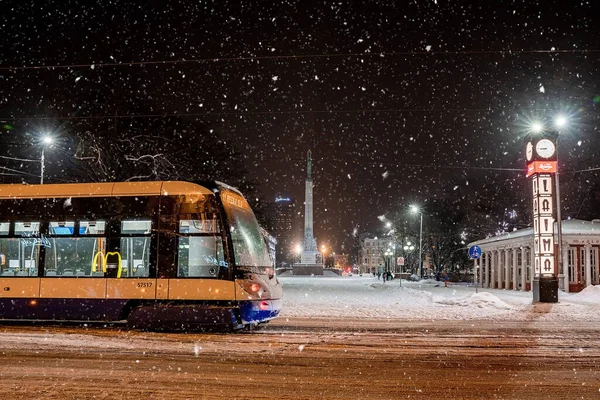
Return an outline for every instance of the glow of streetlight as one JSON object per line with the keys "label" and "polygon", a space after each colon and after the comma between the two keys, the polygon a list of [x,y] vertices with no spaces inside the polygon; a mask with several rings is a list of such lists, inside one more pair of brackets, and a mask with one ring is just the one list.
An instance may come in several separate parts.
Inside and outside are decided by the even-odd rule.
{"label": "glow of streetlight", "polygon": [[295,250],[296,254],[300,254],[302,251],[302,246],[299,244],[295,246]]}
{"label": "glow of streetlight", "polygon": [[420,210],[419,206],[415,205],[411,205],[410,207],[410,211],[413,213],[419,213],[420,211]]}
{"label": "glow of streetlight", "polygon": [[530,129],[533,133],[538,133],[542,132],[544,128],[543,124],[537,121],[536,121],[531,124]]}
{"label": "glow of streetlight", "polygon": [[391,228],[392,224],[391,226],[391,222],[388,221],[386,224],[387,229],[388,228]]}
{"label": "glow of streetlight", "polygon": [[45,135],[42,139],[43,143],[47,145],[50,144],[52,144],[54,139],[50,136],[49,135]]}
{"label": "glow of streetlight", "polygon": [[558,128],[562,128],[566,126],[568,121],[566,117],[562,115],[560,115],[556,117],[555,122],[555,126]]}

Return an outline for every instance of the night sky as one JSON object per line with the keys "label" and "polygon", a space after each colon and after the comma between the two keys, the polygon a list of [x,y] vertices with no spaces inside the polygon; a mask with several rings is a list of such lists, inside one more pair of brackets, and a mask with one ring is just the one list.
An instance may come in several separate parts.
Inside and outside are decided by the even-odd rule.
{"label": "night sky", "polygon": [[[277,192],[297,199],[298,222],[302,222],[306,151],[313,151],[315,190],[315,235],[334,251],[347,251],[354,240],[353,233],[376,232],[382,224],[377,217],[406,209],[412,203],[427,205],[433,198],[468,203],[497,203],[499,209],[529,206],[529,195],[524,174],[524,137],[528,121],[562,112],[570,115],[570,124],[561,137],[559,151],[563,188],[563,217],[600,218],[593,199],[600,190],[598,171],[576,172],[599,167],[600,47],[600,4],[596,1],[469,1],[272,2],[180,1],[83,1],[2,1],[0,17],[0,121],[15,128],[0,132],[0,140],[6,144],[0,155],[10,155],[20,128],[59,131],[71,119],[98,119],[127,115],[138,118],[176,115],[203,120],[241,153],[250,177],[257,182],[260,196],[272,200]],[[1,159],[0,165],[20,168]],[[296,226],[299,241],[302,225]],[[40,151],[32,147],[32,158]]]}

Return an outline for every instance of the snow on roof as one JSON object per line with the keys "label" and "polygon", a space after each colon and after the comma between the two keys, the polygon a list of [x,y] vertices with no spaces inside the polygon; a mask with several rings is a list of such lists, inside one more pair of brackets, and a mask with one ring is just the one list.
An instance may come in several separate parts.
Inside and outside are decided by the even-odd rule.
{"label": "snow on roof", "polygon": [[[562,220],[562,231],[563,235],[600,235],[600,220],[596,219],[590,221],[574,219]],[[487,244],[502,241],[525,237],[531,237],[533,234],[533,228],[526,228],[503,234],[504,235],[495,236],[470,243],[468,246]],[[556,222],[555,224],[555,232],[557,231]]]}

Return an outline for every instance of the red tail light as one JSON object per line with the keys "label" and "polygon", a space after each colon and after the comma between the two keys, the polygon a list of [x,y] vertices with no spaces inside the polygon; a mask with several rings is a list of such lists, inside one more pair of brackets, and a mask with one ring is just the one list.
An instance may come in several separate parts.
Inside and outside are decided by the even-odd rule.
{"label": "red tail light", "polygon": [[260,285],[259,285],[255,283],[250,285],[250,291],[253,292],[258,292],[260,289]]}
{"label": "red tail light", "polygon": [[269,308],[269,303],[265,301],[262,301],[259,306],[260,310],[265,311],[263,310],[268,310]]}

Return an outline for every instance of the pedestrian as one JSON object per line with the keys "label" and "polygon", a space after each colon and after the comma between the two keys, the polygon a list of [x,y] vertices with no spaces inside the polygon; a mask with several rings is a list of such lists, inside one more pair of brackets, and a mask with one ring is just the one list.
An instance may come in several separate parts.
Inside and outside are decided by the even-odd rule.
{"label": "pedestrian", "polygon": [[448,287],[449,281],[449,277],[447,272],[445,268],[442,272],[442,279],[444,282],[445,287]]}

